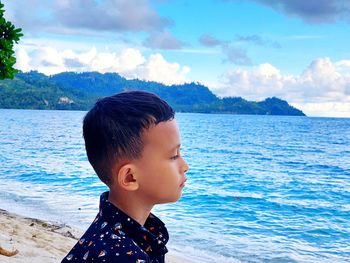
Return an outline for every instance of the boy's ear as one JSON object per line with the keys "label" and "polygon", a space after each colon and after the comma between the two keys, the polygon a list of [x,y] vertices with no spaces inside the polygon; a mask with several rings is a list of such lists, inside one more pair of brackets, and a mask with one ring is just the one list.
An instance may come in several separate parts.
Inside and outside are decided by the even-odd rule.
{"label": "boy's ear", "polygon": [[118,186],[128,191],[134,191],[138,189],[139,187],[138,180],[137,182],[135,172],[136,170],[133,164],[129,163],[122,165],[117,172],[117,180]]}

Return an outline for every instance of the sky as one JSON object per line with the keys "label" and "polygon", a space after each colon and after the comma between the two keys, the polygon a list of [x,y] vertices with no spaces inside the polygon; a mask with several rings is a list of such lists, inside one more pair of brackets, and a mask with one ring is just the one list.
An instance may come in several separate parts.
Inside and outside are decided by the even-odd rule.
{"label": "sky", "polygon": [[17,60],[16,67],[24,72],[35,70],[50,75],[66,71],[84,72],[82,71],[115,72],[129,79],[136,78],[164,83],[168,85],[189,82],[197,82],[206,85],[218,97],[239,96],[249,100],[260,101],[273,96],[286,100],[309,116],[332,117],[350,117],[350,1],[346,0],[175,0],[18,0],[5,0],[5,17],[23,30],[24,36],[15,48]]}

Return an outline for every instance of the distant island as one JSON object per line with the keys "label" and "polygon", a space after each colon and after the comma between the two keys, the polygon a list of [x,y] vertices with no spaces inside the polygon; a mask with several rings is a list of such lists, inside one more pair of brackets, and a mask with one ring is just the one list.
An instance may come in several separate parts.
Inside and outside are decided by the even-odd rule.
{"label": "distant island", "polygon": [[248,101],[240,97],[232,97],[220,98],[213,94],[206,86],[196,83],[191,83],[167,86],[160,83],[135,79],[131,80],[126,79],[116,73],[82,72],[84,73],[66,72],[50,76],[47,76],[36,71],[25,73],[21,72],[17,74],[13,80],[4,80],[0,81],[0,108],[15,109],[39,109],[62,110],[88,110],[98,98],[110,95],[127,90],[142,90],[152,92],[164,99],[178,112],[215,113],[243,114],[266,115],[279,115],[306,116],[302,111],[291,106],[285,101],[275,97],[269,98],[259,102],[252,101]]}

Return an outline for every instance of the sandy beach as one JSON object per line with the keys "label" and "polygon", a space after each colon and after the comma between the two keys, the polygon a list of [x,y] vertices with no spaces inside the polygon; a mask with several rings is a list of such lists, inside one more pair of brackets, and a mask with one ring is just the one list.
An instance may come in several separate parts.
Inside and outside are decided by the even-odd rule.
{"label": "sandy beach", "polygon": [[[0,209],[0,262],[6,262],[26,263],[30,262],[43,263],[60,262],[61,260],[68,252],[82,234],[82,232],[65,225],[61,225],[32,218],[23,217]],[[180,263],[189,262],[188,260],[170,255],[168,255],[166,262],[169,263]],[[12,256],[5,256],[1,254],[16,254]]]}

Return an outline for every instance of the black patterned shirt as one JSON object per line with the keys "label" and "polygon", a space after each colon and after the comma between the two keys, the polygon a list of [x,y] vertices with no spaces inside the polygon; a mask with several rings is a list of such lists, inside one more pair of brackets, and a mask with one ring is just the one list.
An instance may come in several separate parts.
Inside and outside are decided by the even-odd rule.
{"label": "black patterned shirt", "polygon": [[166,244],[169,238],[167,230],[163,222],[151,213],[143,226],[116,207],[108,201],[108,196],[109,192],[104,192],[100,198],[100,207],[99,212],[93,222],[85,233],[62,261],[62,263],[79,262],[106,262],[110,263],[114,262],[133,263],[164,263],[164,257],[167,252]]}

